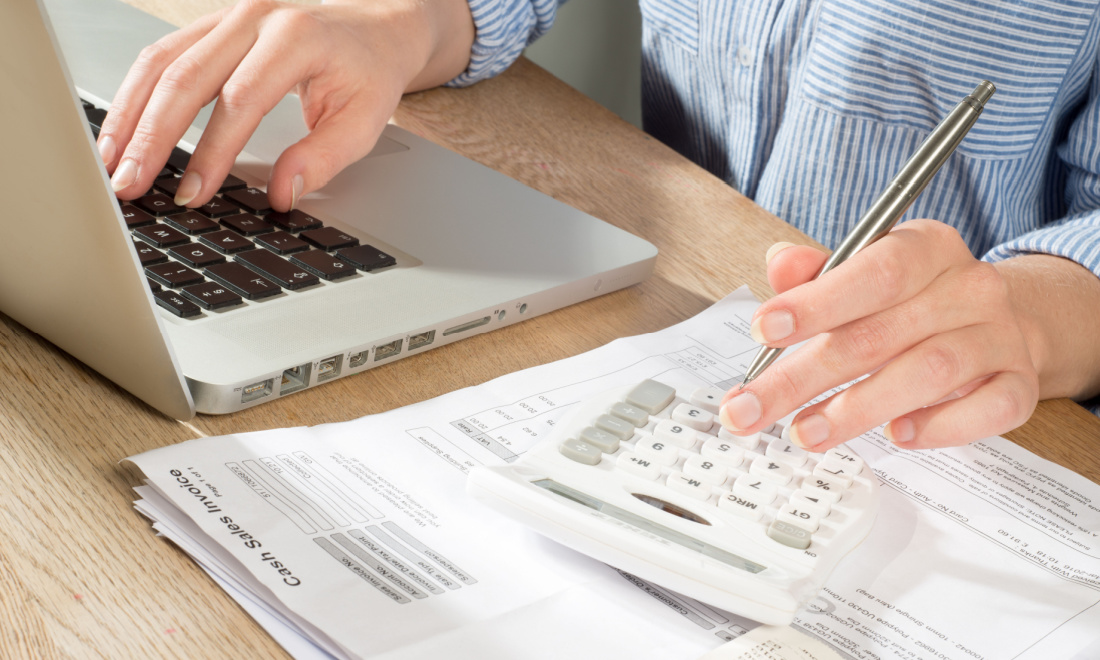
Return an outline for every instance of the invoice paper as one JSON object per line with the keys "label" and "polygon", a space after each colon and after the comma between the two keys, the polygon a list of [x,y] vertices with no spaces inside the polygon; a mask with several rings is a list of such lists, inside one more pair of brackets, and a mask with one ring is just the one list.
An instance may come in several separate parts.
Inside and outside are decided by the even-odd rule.
{"label": "invoice paper", "polygon": [[[191,555],[294,655],[410,659],[625,658],[694,659],[757,625],[651,584],[552,543],[473,501],[464,491],[465,476],[474,466],[514,461],[548,433],[573,404],[604,390],[654,377],[687,393],[700,386],[733,387],[757,349],[747,330],[757,302],[743,288],[694,318],[657,333],[617,341],[583,355],[526,370],[419,404],[345,423],[199,439],[130,458],[146,477],[137,509],[154,520],[156,529]],[[1034,660],[1100,658],[1100,486],[997,438],[945,450],[899,451],[875,430],[850,443],[880,478],[882,505],[870,537],[842,562],[820,595],[798,614],[793,625],[851,659]]]}

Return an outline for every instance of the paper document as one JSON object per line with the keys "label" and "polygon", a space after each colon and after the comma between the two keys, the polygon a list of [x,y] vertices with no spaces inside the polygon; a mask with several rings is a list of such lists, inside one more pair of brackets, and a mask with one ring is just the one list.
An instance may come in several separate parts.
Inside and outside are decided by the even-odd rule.
{"label": "paper document", "polygon": [[[136,507],[206,570],[295,656],[406,659],[612,658],[694,660],[757,625],[632,577],[542,538],[467,497],[463,483],[472,467],[513,461],[547,435],[573,404],[604,390],[654,377],[687,393],[700,386],[734,386],[757,349],[747,329],[757,303],[744,287],[689,321],[656,333],[619,340],[583,355],[527,370],[418,404],[344,423],[193,440],[130,458],[147,478]],[[876,431],[850,443],[881,479],[882,507],[869,538],[841,563],[818,598],[796,616],[795,627],[853,659],[1032,660],[1100,658],[1100,486],[997,437],[958,449],[899,452]]]}

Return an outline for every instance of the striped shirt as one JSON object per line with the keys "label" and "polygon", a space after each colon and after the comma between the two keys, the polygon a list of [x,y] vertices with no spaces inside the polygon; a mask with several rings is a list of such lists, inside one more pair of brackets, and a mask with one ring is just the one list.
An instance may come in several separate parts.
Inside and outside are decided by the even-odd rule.
{"label": "striped shirt", "polygon": [[[973,129],[905,216],[933,218],[954,226],[975,254],[991,262],[1026,253],[1046,253],[1071,259],[1100,276],[1100,76],[1096,75],[1100,50],[1100,0],[890,0],[640,0],[643,19],[643,128],[824,245],[835,247],[928,133],[981,80],[991,80],[998,89]],[[553,23],[559,0],[469,0],[478,34],[468,70],[449,84],[461,86],[499,73]]]}

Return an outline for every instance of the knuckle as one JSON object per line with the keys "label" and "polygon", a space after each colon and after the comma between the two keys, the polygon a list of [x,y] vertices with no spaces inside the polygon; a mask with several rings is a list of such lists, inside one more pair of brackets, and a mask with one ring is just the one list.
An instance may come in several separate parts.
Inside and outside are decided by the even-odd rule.
{"label": "knuckle", "polygon": [[909,278],[909,269],[907,265],[907,258],[897,250],[887,250],[879,258],[874,268],[870,269],[868,274],[870,290],[878,292],[882,300],[894,301],[902,297],[907,289]]}
{"label": "knuckle", "polygon": [[1013,428],[1022,424],[1029,418],[1035,406],[1034,398],[1026,395],[1020,388],[1012,387],[1004,387],[997,390],[991,398],[989,405],[989,409],[994,418]]}
{"label": "knuckle", "polygon": [[157,70],[161,69],[169,63],[171,59],[171,54],[167,46],[162,41],[158,41],[144,47],[140,52],[135,62],[135,68],[144,71]]}
{"label": "knuckle", "polygon": [[279,2],[275,0],[241,0],[234,8],[235,11],[250,17],[260,17],[269,14],[279,6]]}
{"label": "knuckle", "polygon": [[175,94],[193,91],[198,88],[203,69],[202,65],[193,58],[186,55],[183,55],[168,65],[161,77],[160,84],[169,92]]}
{"label": "knuckle", "polygon": [[246,114],[257,104],[257,96],[254,82],[238,73],[223,85],[219,95],[219,101],[222,105],[224,110],[234,115]]}
{"label": "knuckle", "polygon": [[844,360],[858,359],[867,356],[875,355],[881,352],[883,348],[893,343],[892,338],[893,332],[889,325],[877,316],[864,318],[853,324],[846,330]]}
{"label": "knuckle", "polygon": [[271,18],[275,28],[284,34],[291,35],[298,39],[302,38],[317,26],[317,17],[310,11],[303,8],[293,7],[286,7]]}
{"label": "knuckle", "polygon": [[927,375],[928,382],[938,389],[942,390],[953,389],[961,382],[964,369],[964,359],[957,351],[944,345],[937,345],[926,348],[921,357],[924,370]]}

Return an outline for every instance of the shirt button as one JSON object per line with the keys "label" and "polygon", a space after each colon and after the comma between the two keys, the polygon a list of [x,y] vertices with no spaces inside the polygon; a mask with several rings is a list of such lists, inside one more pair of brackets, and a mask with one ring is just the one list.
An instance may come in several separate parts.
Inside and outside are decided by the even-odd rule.
{"label": "shirt button", "polygon": [[746,46],[740,46],[737,51],[737,61],[742,66],[751,66],[753,63],[753,54],[750,48]]}

